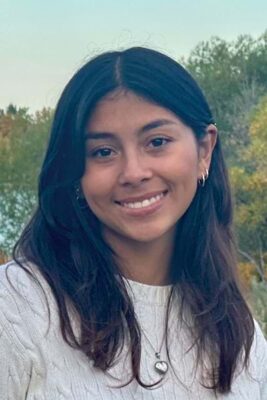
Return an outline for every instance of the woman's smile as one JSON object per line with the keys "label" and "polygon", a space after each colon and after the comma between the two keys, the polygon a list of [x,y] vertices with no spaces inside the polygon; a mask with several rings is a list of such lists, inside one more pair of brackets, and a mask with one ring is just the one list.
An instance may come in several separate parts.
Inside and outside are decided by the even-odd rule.
{"label": "woman's smile", "polygon": [[131,200],[124,201],[120,202],[115,202],[122,210],[127,216],[139,217],[143,217],[151,215],[162,208],[165,198],[167,195],[168,191],[163,191],[158,194],[152,196],[150,195],[143,196],[144,200],[135,201]]}

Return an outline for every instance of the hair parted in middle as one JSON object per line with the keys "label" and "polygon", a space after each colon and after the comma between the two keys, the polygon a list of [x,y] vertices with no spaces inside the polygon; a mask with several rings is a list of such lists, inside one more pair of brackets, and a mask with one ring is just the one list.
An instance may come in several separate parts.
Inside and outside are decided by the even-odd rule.
{"label": "hair parted in middle", "polygon": [[[109,94],[121,91],[130,91],[148,101],[172,111],[181,121],[192,129],[198,143],[205,136],[208,125],[215,122],[203,93],[191,75],[179,64],[167,56],[151,49],[136,47],[125,50],[103,53],[86,63],[72,78],[63,92],[56,109],[49,143],[39,179],[39,205],[32,219],[25,229],[14,250],[14,258],[19,263],[19,255],[36,264],[50,285],[58,304],[63,337],[70,345],[80,349],[93,361],[96,367],[105,370],[113,364],[125,341],[124,320],[129,331],[132,365],[132,379],[136,379],[143,387],[151,387],[140,379],[141,334],[134,310],[112,250],[102,236],[99,221],[88,207],[81,207],[77,197],[76,189],[85,169],[85,141],[86,125],[98,102]],[[176,291],[182,300],[181,309],[177,311],[177,318],[182,318],[186,308],[193,316],[192,343],[197,349],[198,361],[201,365],[203,354],[209,358],[211,367],[209,371],[203,370],[203,384],[221,393],[229,393],[235,369],[243,350],[245,356],[243,362],[247,364],[254,331],[253,319],[238,286],[236,275],[235,244],[232,233],[232,207],[231,194],[219,137],[213,152],[209,175],[204,187],[199,187],[189,208],[177,223],[175,245],[170,268],[173,287],[172,294]],[[81,319],[81,342],[76,338],[71,325],[66,305],[67,298],[72,302]],[[204,378],[206,372],[210,378],[207,383]]]}

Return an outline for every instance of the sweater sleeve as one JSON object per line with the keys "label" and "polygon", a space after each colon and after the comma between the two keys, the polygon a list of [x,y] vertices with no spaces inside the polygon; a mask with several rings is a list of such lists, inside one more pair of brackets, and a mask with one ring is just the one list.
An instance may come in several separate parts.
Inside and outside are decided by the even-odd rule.
{"label": "sweater sleeve", "polygon": [[31,369],[31,364],[29,352],[31,346],[27,346],[29,339],[16,303],[16,300],[4,286],[0,281],[0,400],[25,400],[27,397],[27,391],[30,383]]}

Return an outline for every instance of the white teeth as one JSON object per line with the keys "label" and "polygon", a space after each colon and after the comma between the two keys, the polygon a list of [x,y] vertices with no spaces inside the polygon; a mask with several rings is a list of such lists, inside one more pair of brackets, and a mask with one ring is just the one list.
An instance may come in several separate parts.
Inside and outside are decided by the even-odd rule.
{"label": "white teeth", "polygon": [[142,208],[147,207],[152,204],[161,199],[164,195],[162,192],[161,194],[160,194],[149,199],[146,199],[141,202],[129,203],[122,203],[121,205],[125,207],[132,208]]}

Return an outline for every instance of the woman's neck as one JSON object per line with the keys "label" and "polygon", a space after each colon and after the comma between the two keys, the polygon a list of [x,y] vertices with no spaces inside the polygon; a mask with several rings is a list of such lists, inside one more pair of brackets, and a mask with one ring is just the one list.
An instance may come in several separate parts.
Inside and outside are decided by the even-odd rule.
{"label": "woman's neck", "polygon": [[118,256],[116,260],[121,270],[122,275],[126,278],[142,283],[150,285],[158,285],[158,286],[170,284],[169,275],[169,269],[170,261],[173,250],[173,240],[169,237],[160,238],[152,242],[141,242],[125,240],[109,234],[108,242]]}

